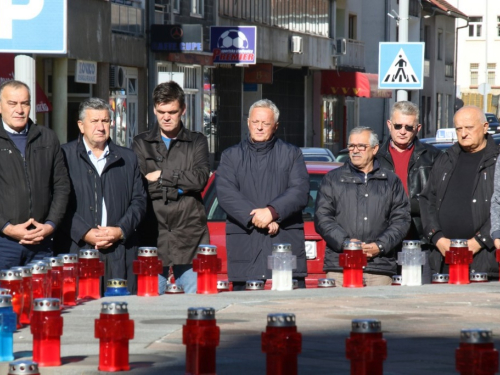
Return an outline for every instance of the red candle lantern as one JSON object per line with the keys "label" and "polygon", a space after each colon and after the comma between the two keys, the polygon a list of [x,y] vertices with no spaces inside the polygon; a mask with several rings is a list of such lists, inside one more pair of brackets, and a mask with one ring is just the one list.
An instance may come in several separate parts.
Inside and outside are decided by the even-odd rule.
{"label": "red candle lantern", "polygon": [[34,266],[39,266],[45,270],[43,274],[42,293],[43,295],[40,297],[33,297],[36,298],[51,298],[52,290],[52,267],[49,261],[41,260],[36,261],[32,261],[26,265],[33,267]]}
{"label": "red candle lantern", "polygon": [[29,266],[23,266],[19,267],[14,267],[11,269],[21,272],[23,287],[23,306],[20,318],[20,324],[30,324],[30,319],[33,300],[32,274],[32,268]]}
{"label": "red candle lantern", "polygon": [[99,249],[81,249],[79,255],[79,280],[78,299],[98,299],[101,297],[100,288],[100,279],[104,274],[104,263],[100,261]]}
{"label": "red candle lantern", "polygon": [[217,258],[217,247],[212,245],[206,245],[202,244],[198,246],[196,258],[193,261],[193,271],[197,273],[197,294],[217,294],[217,272],[221,270],[221,260]]}
{"label": "red candle lantern", "polygon": [[47,257],[43,259],[50,264],[51,268],[51,298],[58,298],[62,303],[63,297],[62,285],[63,283],[63,267],[64,265],[62,257],[59,256],[55,257]]}
{"label": "red candle lantern", "polygon": [[140,296],[159,296],[159,288],[158,275],[163,272],[163,262],[158,259],[157,248],[155,247],[140,247],[138,251],[138,259],[133,262],[133,271],[137,276],[137,288],[138,286],[137,295]]}
{"label": "red candle lantern", "polygon": [[35,299],[33,305],[33,310],[30,329],[33,336],[33,360],[41,366],[61,366],[61,361],[60,349],[61,345],[60,338],[63,333],[63,319],[61,315],[60,301],[55,298],[43,298],[39,299]]}
{"label": "red candle lantern", "polygon": [[367,264],[367,256],[363,253],[361,241],[346,241],[343,245],[343,252],[339,256],[339,264],[343,269],[343,287],[359,288],[363,288],[363,269]]}
{"label": "red candle lantern", "polygon": [[0,288],[10,289],[10,294],[12,297],[12,305],[13,309],[17,316],[17,328],[21,328],[20,317],[22,313],[24,304],[24,299],[23,280],[21,272],[17,270],[0,270]]}
{"label": "red candle lantern", "polygon": [[383,362],[387,356],[387,344],[385,339],[383,339],[381,329],[381,321],[372,319],[356,319],[352,321],[352,328],[350,337],[346,339],[346,358],[351,361],[351,375],[383,375]]}
{"label": "red candle lantern", "polygon": [[24,360],[9,363],[9,370],[8,375],[40,375],[38,367],[38,365],[36,362]]}
{"label": "red candle lantern", "polygon": [[63,292],[63,305],[68,306],[72,306],[76,305],[76,300],[78,292],[78,256],[75,254],[61,254],[60,256],[63,260],[63,282],[62,286]]}
{"label": "red candle lantern", "polygon": [[261,332],[261,338],[262,352],[266,353],[266,375],[297,375],[297,357],[301,352],[302,336],[297,331],[295,315],[291,313],[279,313],[275,314],[268,314],[266,332]]}
{"label": "red candle lantern", "polygon": [[183,327],[183,344],[186,345],[186,367],[185,374],[188,375],[216,374],[216,348],[219,344],[220,336],[220,329],[216,324],[214,308],[201,308],[189,308],[186,323]]}
{"label": "red candle lantern", "polygon": [[169,283],[171,284],[167,284],[165,294],[183,294],[185,293],[182,286],[174,283]]}
{"label": "red candle lantern", "polygon": [[451,240],[450,246],[450,250],[445,253],[445,261],[449,266],[449,284],[470,284],[469,273],[469,266],[473,260],[473,253],[468,249],[467,240],[459,239],[457,240]]}
{"label": "red candle lantern", "polygon": [[42,262],[38,262],[36,263],[30,263],[32,272],[32,286],[33,300],[39,298],[37,299],[44,298],[50,298],[45,294],[49,291],[47,286],[51,281],[48,276],[47,264]]}
{"label": "red candle lantern", "polygon": [[111,372],[118,371],[125,371],[130,369],[129,360],[129,340],[134,339],[134,321],[129,319],[128,307],[126,302],[103,302],[99,319],[95,319],[95,337],[100,340],[99,349],[99,371],[107,371]]}
{"label": "red candle lantern", "polygon": [[461,331],[461,341],[456,351],[456,370],[462,375],[493,375],[497,373],[499,369],[499,356],[498,352],[494,347],[491,330],[477,329],[465,329]]}

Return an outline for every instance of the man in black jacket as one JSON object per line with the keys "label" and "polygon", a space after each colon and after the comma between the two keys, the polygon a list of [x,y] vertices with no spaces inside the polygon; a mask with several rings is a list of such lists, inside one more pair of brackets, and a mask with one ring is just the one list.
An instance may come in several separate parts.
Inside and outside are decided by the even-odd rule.
{"label": "man in black jacket", "polygon": [[297,256],[297,268],[293,271],[294,278],[298,279],[299,287],[305,287],[305,277],[307,273],[302,212],[308,201],[309,178],[300,149],[277,138],[275,134],[278,127],[279,111],[275,104],[268,99],[256,101],[250,108],[248,121],[249,137],[238,144],[224,151],[216,174],[217,197],[220,205],[227,214],[226,233],[226,242],[228,262],[228,277],[233,283],[233,290],[244,290],[246,280],[265,280],[271,277],[271,271],[267,266],[267,257],[272,254],[273,243],[290,243],[293,254]]}
{"label": "man in black jacket", "polygon": [[78,139],[62,146],[72,185],[72,189],[66,217],[60,232],[56,237],[56,249],[60,252],[78,253],[79,249],[92,248],[99,249],[101,258],[105,263],[105,273],[102,287],[105,287],[108,279],[119,278],[128,280],[128,290],[135,293],[135,276],[132,270],[132,265],[137,253],[137,240],[135,230],[145,216],[147,199],[136,156],[132,150],[114,144],[110,139],[110,106],[103,99],[91,98],[80,104],[78,124],[81,134]]}
{"label": "man in black jacket", "polygon": [[[406,239],[419,240],[425,242],[420,214],[419,195],[427,183],[431,169],[435,161],[440,154],[440,150],[429,144],[420,142],[417,135],[421,128],[419,121],[419,109],[414,103],[407,101],[394,102],[391,112],[391,116],[387,123],[390,134],[390,138],[381,145],[376,155],[381,167],[396,173],[402,181],[406,193],[410,199],[411,215],[412,221]],[[423,283],[431,283],[431,273],[428,262],[424,265],[422,279]],[[430,254],[429,245],[424,243],[422,247],[426,253]]]}
{"label": "man in black jacket", "polygon": [[62,221],[67,205],[70,185],[59,142],[55,133],[46,127],[34,124],[29,118],[31,100],[28,86],[23,82],[12,80],[0,84],[0,160],[0,229],[0,269],[23,265],[33,260],[52,255],[52,235],[55,229]]}
{"label": "man in black jacket", "polygon": [[390,285],[396,272],[395,248],[401,243],[410,226],[410,217],[409,202],[400,179],[393,173],[381,168],[375,156],[379,147],[377,135],[369,127],[357,127],[350,132],[348,148],[350,160],[340,168],[331,171],[323,178],[317,197],[314,221],[316,230],[326,242],[327,246],[325,251],[324,270],[329,278],[333,278],[342,285],[343,279],[342,268],[339,264],[339,255],[343,250],[344,241],[361,241],[363,250],[369,260],[364,272],[367,286],[382,285]]}
{"label": "man in black jacket", "polygon": [[467,239],[469,250],[474,254],[471,269],[477,272],[487,272],[490,278],[498,278],[498,265],[495,259],[494,244],[490,234],[491,225],[490,218],[490,204],[494,188],[494,173],[499,151],[494,141],[488,134],[489,125],[482,110],[474,106],[465,106],[455,113],[454,120],[458,142],[443,153],[437,160],[432,169],[429,180],[420,197],[420,206],[425,237],[435,246],[430,254],[430,263],[433,273],[448,273],[448,265],[444,263],[445,252],[450,249],[450,239]]}

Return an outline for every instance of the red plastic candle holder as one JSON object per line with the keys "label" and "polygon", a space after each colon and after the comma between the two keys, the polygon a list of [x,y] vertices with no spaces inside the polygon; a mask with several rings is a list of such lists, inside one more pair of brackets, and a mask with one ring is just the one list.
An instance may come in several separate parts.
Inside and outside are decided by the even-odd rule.
{"label": "red plastic candle holder", "polygon": [[63,260],[63,282],[62,286],[63,292],[63,305],[68,306],[72,306],[76,305],[76,301],[78,293],[78,273],[79,269],[78,264],[78,256],[75,254],[61,254],[60,256]]}
{"label": "red plastic candle holder", "polygon": [[217,247],[212,245],[202,245],[204,244],[198,246],[196,258],[193,261],[193,271],[197,273],[197,294],[217,294],[217,274],[221,269],[221,260],[217,256]]}
{"label": "red plastic candle holder", "polygon": [[381,329],[381,321],[372,319],[357,319],[352,321],[352,328],[350,337],[346,339],[346,358],[350,360],[351,364],[351,375],[383,375],[383,362],[387,357],[387,344],[385,339],[383,339]]}
{"label": "red plastic candle holder", "polygon": [[0,270],[0,288],[9,289],[12,297],[12,305],[13,309],[16,314],[17,318],[17,329],[22,327],[20,320],[21,315],[23,310],[24,302],[23,278],[21,272],[21,271],[16,270]]}
{"label": "red plastic candle holder", "polygon": [[133,271],[137,276],[137,296],[159,296],[159,290],[158,275],[163,272],[163,263],[159,258],[158,260],[157,248],[153,247],[141,247],[138,251],[138,258],[133,263]]}
{"label": "red plastic candle holder", "polygon": [[445,261],[449,266],[449,284],[470,284],[469,273],[469,266],[473,260],[473,253],[468,249],[467,240],[459,239],[455,239],[451,241],[450,250],[445,253]]}
{"label": "red plastic candle holder", "polygon": [[32,277],[32,268],[29,266],[22,266],[20,267],[14,267],[10,269],[15,270],[21,272],[23,283],[23,295],[24,293],[23,302],[23,306],[20,318],[20,324],[30,324],[31,311],[32,307],[33,300]]}
{"label": "red plastic candle holder", "polygon": [[100,261],[100,252],[96,249],[81,249],[79,255],[79,276],[78,299],[99,299],[101,296],[100,284],[101,278],[104,274],[104,263]]}
{"label": "red plastic candle holder", "polygon": [[492,335],[492,331],[480,329],[465,329],[461,331],[461,338],[459,346],[456,350],[456,370],[462,375],[495,375],[499,370],[499,356],[498,352],[494,347]]}
{"label": "red plastic candle holder", "polygon": [[120,371],[126,371],[130,369],[129,360],[129,340],[134,339],[134,321],[129,319],[128,306],[126,302],[103,302],[99,319],[95,319],[95,338],[99,338],[99,365],[98,370],[111,372]]}
{"label": "red plastic candle holder", "polygon": [[61,310],[60,301],[55,298],[44,298],[40,299],[35,299],[33,303],[33,310],[30,328],[33,335],[33,360],[41,366],[61,366],[61,357],[60,353],[61,343],[60,339],[63,333],[63,319],[61,316]]}
{"label": "red plastic candle holder", "polygon": [[363,253],[361,241],[346,241],[343,246],[343,252],[339,256],[339,264],[343,269],[343,287],[358,288],[364,287],[363,280],[363,269],[367,264],[367,256]]}
{"label": "red plastic candle holder", "polygon": [[42,262],[36,263],[31,263],[32,277],[32,286],[33,300],[43,298],[51,298],[47,295],[48,289],[48,285],[51,281],[48,276],[47,264]]}
{"label": "red plastic candle holder", "polygon": [[64,265],[62,257],[59,256],[55,257],[47,257],[43,259],[50,264],[51,268],[51,298],[57,298],[63,301],[63,292],[62,288],[63,282],[63,269]]}
{"label": "red plastic candle holder", "polygon": [[216,374],[216,348],[219,344],[220,336],[220,329],[216,324],[214,308],[206,308],[200,307],[198,308],[189,308],[186,323],[183,327],[183,344],[186,345],[186,367],[185,374],[189,375]]}

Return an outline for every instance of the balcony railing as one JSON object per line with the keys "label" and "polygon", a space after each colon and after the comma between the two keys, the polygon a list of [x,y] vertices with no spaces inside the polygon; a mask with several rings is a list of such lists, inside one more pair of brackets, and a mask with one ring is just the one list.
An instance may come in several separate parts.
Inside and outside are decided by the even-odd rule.
{"label": "balcony railing", "polygon": [[347,39],[346,51],[346,55],[341,55],[338,60],[337,65],[345,67],[351,67],[359,69],[365,69],[364,42],[357,40]]}
{"label": "balcony railing", "polygon": [[138,8],[127,5],[123,5],[116,3],[111,3],[111,13],[112,31],[125,34],[136,36],[144,36],[144,13],[143,9]]}

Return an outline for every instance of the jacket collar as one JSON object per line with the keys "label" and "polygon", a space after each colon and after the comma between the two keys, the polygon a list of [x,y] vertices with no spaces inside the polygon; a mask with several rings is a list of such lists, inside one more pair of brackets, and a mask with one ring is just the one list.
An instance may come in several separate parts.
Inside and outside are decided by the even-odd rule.
{"label": "jacket collar", "polygon": [[[115,162],[121,159],[121,155],[118,147],[110,138],[107,143],[109,150],[109,155],[107,156],[107,160],[106,164],[105,169],[110,165]],[[84,144],[82,135],[80,134],[77,140],[77,153],[87,162],[91,163],[89,158]]]}
{"label": "jacket collar", "polygon": [[[483,160],[487,160],[492,157],[496,157],[498,155],[499,151],[498,147],[492,137],[488,134],[486,134],[487,143],[485,149]],[[447,153],[454,159],[458,158],[459,154],[463,152],[464,152],[458,142],[457,141],[454,145],[446,150]]]}
{"label": "jacket collar", "polygon": [[[148,132],[144,138],[146,141],[153,142],[162,142],[160,130],[160,129],[156,120],[155,123],[152,129]],[[193,139],[191,132],[185,128],[182,122],[181,123],[181,128],[178,134],[177,135],[176,140],[191,142]]]}
{"label": "jacket collar", "polygon": [[[28,132],[28,137],[27,141],[30,142],[40,134],[40,131],[37,125],[30,119],[28,119],[28,127],[29,125]],[[7,133],[3,127],[3,122],[1,114],[0,115],[0,138],[10,139],[9,135]]]}

